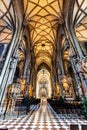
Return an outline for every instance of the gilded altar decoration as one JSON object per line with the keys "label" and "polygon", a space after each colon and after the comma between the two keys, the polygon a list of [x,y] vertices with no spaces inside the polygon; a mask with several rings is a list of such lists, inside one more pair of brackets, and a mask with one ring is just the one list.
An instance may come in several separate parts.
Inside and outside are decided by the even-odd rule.
{"label": "gilded altar decoration", "polygon": [[23,77],[20,81],[20,89],[22,94],[24,94],[25,84],[26,86],[26,81]]}

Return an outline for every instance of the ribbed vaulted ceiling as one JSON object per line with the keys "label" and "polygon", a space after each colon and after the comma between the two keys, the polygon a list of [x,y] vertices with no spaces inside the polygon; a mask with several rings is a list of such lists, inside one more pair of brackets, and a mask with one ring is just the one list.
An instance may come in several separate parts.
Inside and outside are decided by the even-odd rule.
{"label": "ribbed vaulted ceiling", "polygon": [[51,64],[51,58],[53,54],[53,50],[55,45],[56,34],[58,26],[59,23],[62,22],[62,18],[61,14],[63,2],[63,0],[24,0],[25,19],[26,19],[28,25],[30,30],[30,35],[32,44],[34,48],[34,52],[36,57],[36,64],[39,65],[44,62],[50,66]]}
{"label": "ribbed vaulted ceiling", "polygon": [[76,31],[76,35],[79,41],[87,41],[87,0],[75,0],[75,2],[73,12],[73,27],[74,27]]}
{"label": "ribbed vaulted ceiling", "polygon": [[11,0],[0,0],[0,44],[4,43],[2,44],[8,44],[11,40],[13,32],[13,30],[15,23],[15,16],[13,7],[12,2]]}
{"label": "ribbed vaulted ceiling", "polygon": [[[65,12],[62,13],[63,10],[63,0],[23,0],[24,10],[24,16],[25,14],[24,20],[28,26],[30,31],[30,35],[31,41],[34,51],[36,59],[36,64],[39,65],[42,63],[46,63],[47,65],[51,66],[51,61],[55,44],[55,40],[57,36],[58,24],[63,22],[62,14]],[[0,45],[4,44],[6,45],[10,43],[12,38],[13,32],[14,34],[15,26],[17,21],[15,13],[18,15],[15,9],[13,2],[13,0],[0,0]],[[73,28],[76,33],[78,40],[82,42],[87,41],[87,0],[75,0],[75,2],[73,10],[73,19],[72,24],[73,22]],[[21,0],[17,1],[20,3]],[[66,0],[64,1],[65,3],[66,1]]]}

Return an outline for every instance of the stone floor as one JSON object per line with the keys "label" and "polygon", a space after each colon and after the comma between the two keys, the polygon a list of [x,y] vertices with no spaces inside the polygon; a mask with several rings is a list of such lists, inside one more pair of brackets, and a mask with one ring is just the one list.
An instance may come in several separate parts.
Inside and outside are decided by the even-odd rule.
{"label": "stone floor", "polygon": [[30,113],[27,115],[26,116],[14,119],[4,120],[0,120],[0,128],[8,128],[8,130],[69,130],[70,126],[70,124],[78,124],[79,126],[79,130],[80,130],[81,123],[82,124],[87,124],[87,121],[78,117],[77,115],[68,115],[70,116],[66,118],[67,115],[57,115],[52,108],[47,102],[48,101],[44,100],[41,103],[41,104],[38,110],[35,110],[31,115]]}

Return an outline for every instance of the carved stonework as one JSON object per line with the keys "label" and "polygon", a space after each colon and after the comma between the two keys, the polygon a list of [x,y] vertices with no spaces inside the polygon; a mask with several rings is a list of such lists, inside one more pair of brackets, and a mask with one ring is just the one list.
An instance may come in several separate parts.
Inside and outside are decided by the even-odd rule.
{"label": "carved stonework", "polygon": [[26,86],[26,80],[23,78],[21,78],[20,83],[21,87],[20,90],[21,88],[21,93],[24,94],[25,84]]}
{"label": "carved stonework", "polygon": [[87,59],[83,59],[85,60],[82,60],[82,70],[86,77],[87,77]]}

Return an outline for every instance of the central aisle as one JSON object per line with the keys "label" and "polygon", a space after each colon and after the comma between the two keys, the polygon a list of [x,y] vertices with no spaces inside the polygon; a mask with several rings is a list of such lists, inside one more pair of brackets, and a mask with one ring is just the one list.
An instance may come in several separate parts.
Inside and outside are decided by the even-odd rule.
{"label": "central aisle", "polygon": [[39,109],[34,111],[33,113],[26,116],[10,120],[8,120],[0,121],[0,128],[8,128],[8,130],[69,130],[70,124],[80,124],[87,123],[87,121],[80,119],[73,119],[75,120],[71,119],[62,119],[56,115],[56,114],[44,98],[43,101],[42,99],[40,105]]}

